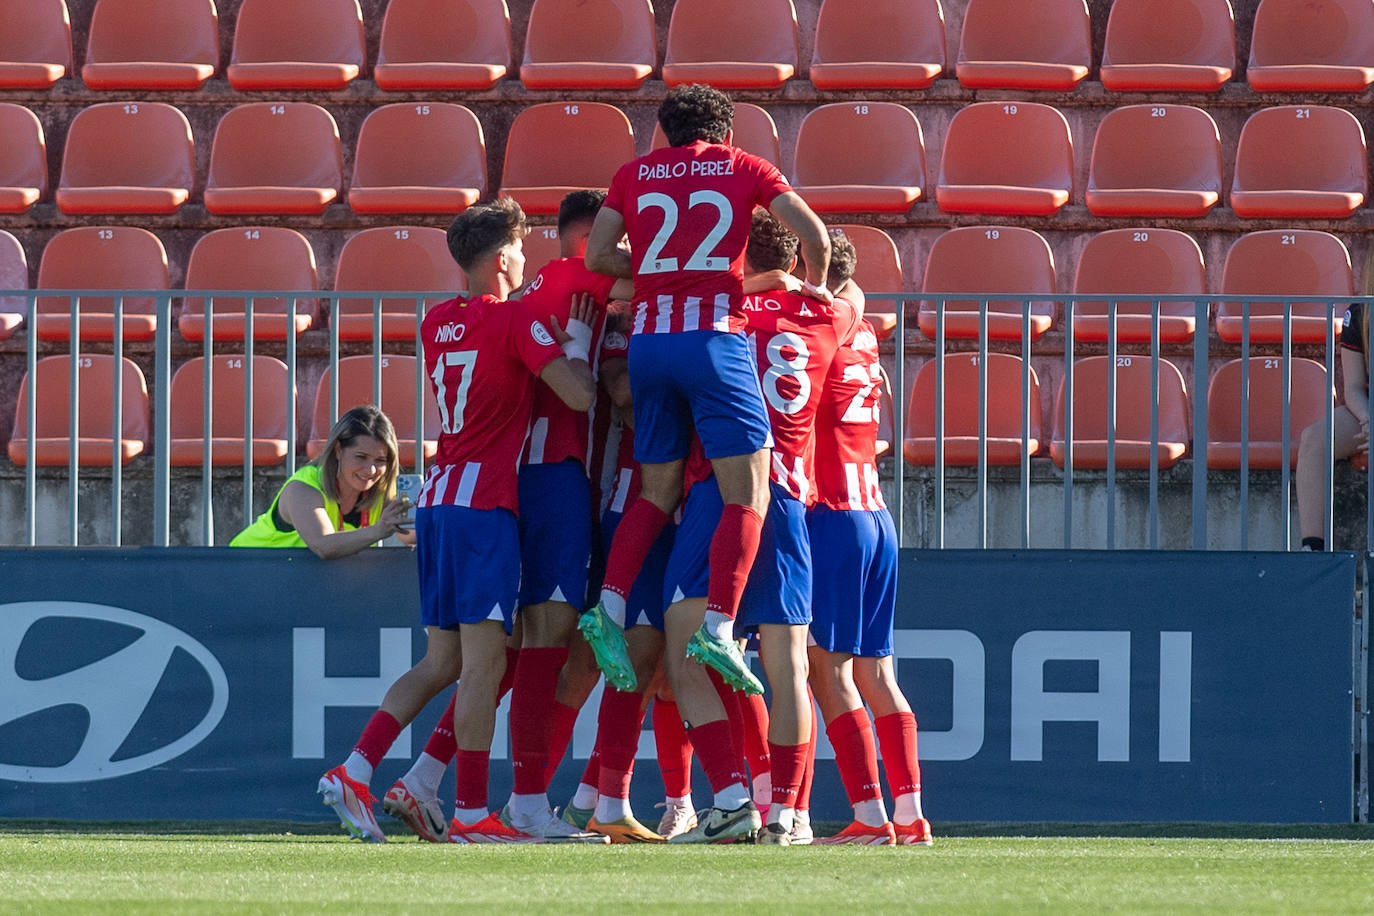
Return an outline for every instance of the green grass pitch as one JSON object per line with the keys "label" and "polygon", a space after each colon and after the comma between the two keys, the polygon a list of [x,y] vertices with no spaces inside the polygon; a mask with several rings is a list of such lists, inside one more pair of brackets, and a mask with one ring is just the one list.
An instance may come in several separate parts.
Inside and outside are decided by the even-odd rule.
{"label": "green grass pitch", "polygon": [[848,913],[937,911],[1082,913],[1113,912],[1347,913],[1374,912],[1374,847],[1365,828],[1316,831],[1302,839],[1275,839],[1253,830],[1246,836],[944,836],[932,848],[588,847],[550,846],[431,846],[404,839],[381,846],[365,845],[332,835],[283,832],[200,833],[102,827],[95,831],[0,823],[0,913],[316,913],[320,912],[435,913],[457,910],[553,914],[593,912]]}

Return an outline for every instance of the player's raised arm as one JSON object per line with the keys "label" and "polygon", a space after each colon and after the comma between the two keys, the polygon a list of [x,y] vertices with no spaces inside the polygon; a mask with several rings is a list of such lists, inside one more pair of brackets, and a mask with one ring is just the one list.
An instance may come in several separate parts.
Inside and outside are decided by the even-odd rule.
{"label": "player's raised arm", "polygon": [[625,234],[625,223],[622,214],[616,210],[603,205],[596,217],[587,241],[585,260],[588,269],[602,274],[619,278],[633,278],[632,261],[628,252],[620,247],[620,243]]}
{"label": "player's raised arm", "polygon": [[595,303],[589,293],[574,296],[567,329],[561,328],[555,316],[549,316],[550,331],[564,352],[564,358],[552,360],[540,373],[540,378],[572,409],[582,411],[589,410],[595,400],[596,384],[590,368],[589,356],[592,332],[591,324],[595,316]]}
{"label": "player's raised arm", "polygon": [[806,286],[802,289],[803,294],[825,301],[832,299],[826,285],[830,254],[830,238],[824,223],[795,191],[789,191],[776,196],[769,206],[769,211],[798,236],[803,260],[806,268]]}

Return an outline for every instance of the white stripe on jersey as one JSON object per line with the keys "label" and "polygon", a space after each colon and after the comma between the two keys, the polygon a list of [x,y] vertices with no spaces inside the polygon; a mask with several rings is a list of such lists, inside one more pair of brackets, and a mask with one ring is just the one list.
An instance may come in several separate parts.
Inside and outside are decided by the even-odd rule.
{"label": "white stripe on jersey", "polygon": [[646,326],[648,305],[647,300],[636,304],[635,309],[635,317],[632,332],[634,334],[639,334],[644,333]]}
{"label": "white stripe on jersey", "polygon": [[540,417],[534,423],[529,434],[528,464],[544,464],[544,452],[546,444],[549,422],[549,417]]}
{"label": "white stripe on jersey", "polygon": [[695,329],[699,326],[700,316],[701,296],[687,296],[684,301],[682,323],[682,329],[686,331]]}
{"label": "white stripe on jersey", "polygon": [[848,497],[848,506],[850,510],[864,510],[863,494],[860,487],[859,467],[856,463],[846,462],[844,466]]}
{"label": "white stripe on jersey", "polygon": [[478,462],[468,462],[463,468],[457,490],[456,498],[453,504],[465,507],[470,507],[482,465]]}
{"label": "white stripe on jersey", "polygon": [[430,507],[443,504],[443,496],[447,488],[447,479],[450,467],[445,465],[435,465],[431,469],[420,495],[417,506]]}
{"label": "white stripe on jersey", "polygon": [[673,296],[661,293],[656,300],[656,311],[654,320],[653,333],[667,333],[673,331],[672,324]]}
{"label": "white stripe on jersey", "polygon": [[619,513],[624,512],[633,475],[633,468],[622,468],[616,479],[612,498],[607,510]]}
{"label": "white stripe on jersey", "polygon": [[714,301],[714,312],[712,326],[715,331],[730,332],[729,320],[730,312],[730,304],[729,295],[724,293],[718,293]]}

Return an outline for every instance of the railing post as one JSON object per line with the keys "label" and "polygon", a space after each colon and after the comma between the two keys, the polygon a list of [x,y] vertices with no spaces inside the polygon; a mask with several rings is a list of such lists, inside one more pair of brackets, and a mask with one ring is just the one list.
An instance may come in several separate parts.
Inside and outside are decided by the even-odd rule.
{"label": "railing post", "polygon": [[155,308],[157,319],[155,337],[154,374],[156,393],[153,415],[154,433],[154,486],[153,539],[156,546],[170,546],[170,377],[171,295],[159,295],[156,299]]}

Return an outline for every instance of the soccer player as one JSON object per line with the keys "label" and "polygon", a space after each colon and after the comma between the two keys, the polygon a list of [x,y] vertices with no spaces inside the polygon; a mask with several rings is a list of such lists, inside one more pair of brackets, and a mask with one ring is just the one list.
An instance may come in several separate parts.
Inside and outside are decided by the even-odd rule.
{"label": "soccer player", "polygon": [[[767,415],[747,340],[743,336],[743,255],[753,208],[765,205],[800,236],[808,268],[806,291],[824,302],[832,298],[824,285],[830,245],[824,226],[773,165],[730,145],[733,107],[726,95],[703,85],[670,89],[660,107],[659,121],[670,145],[627,163],[616,174],[587,244],[587,265],[600,273],[634,279],[635,320],[628,362],[636,426],[636,457],[642,465],[642,496],[628,508],[611,547],[600,601],[578,621],[609,681],[624,690],[636,686],[623,635],[627,596],[648,551],[682,499],[686,459],[694,428],[711,463],[726,507],[712,536],[706,616],[689,645],[694,657],[718,670],[734,687],[759,691],[761,687],[745,665],[731,634],[741,595],[757,549],[767,507],[770,435]],[[627,235],[632,255],[618,247]]]}
{"label": "soccer player", "polygon": [[[842,347],[827,378],[817,421],[816,482],[819,500],[808,515],[814,568],[811,679],[855,820],[836,836],[817,841],[824,844],[932,845],[930,826],[921,811],[916,719],[896,680],[892,659],[897,573],[897,533],[882,497],[876,463],[882,380],[876,335],[866,320],[850,346]],[[839,288],[854,271],[854,246],[841,236],[832,237],[831,288]],[[894,801],[895,824],[888,820],[879,784],[875,727]],[[871,726],[865,702],[876,718]]]}

